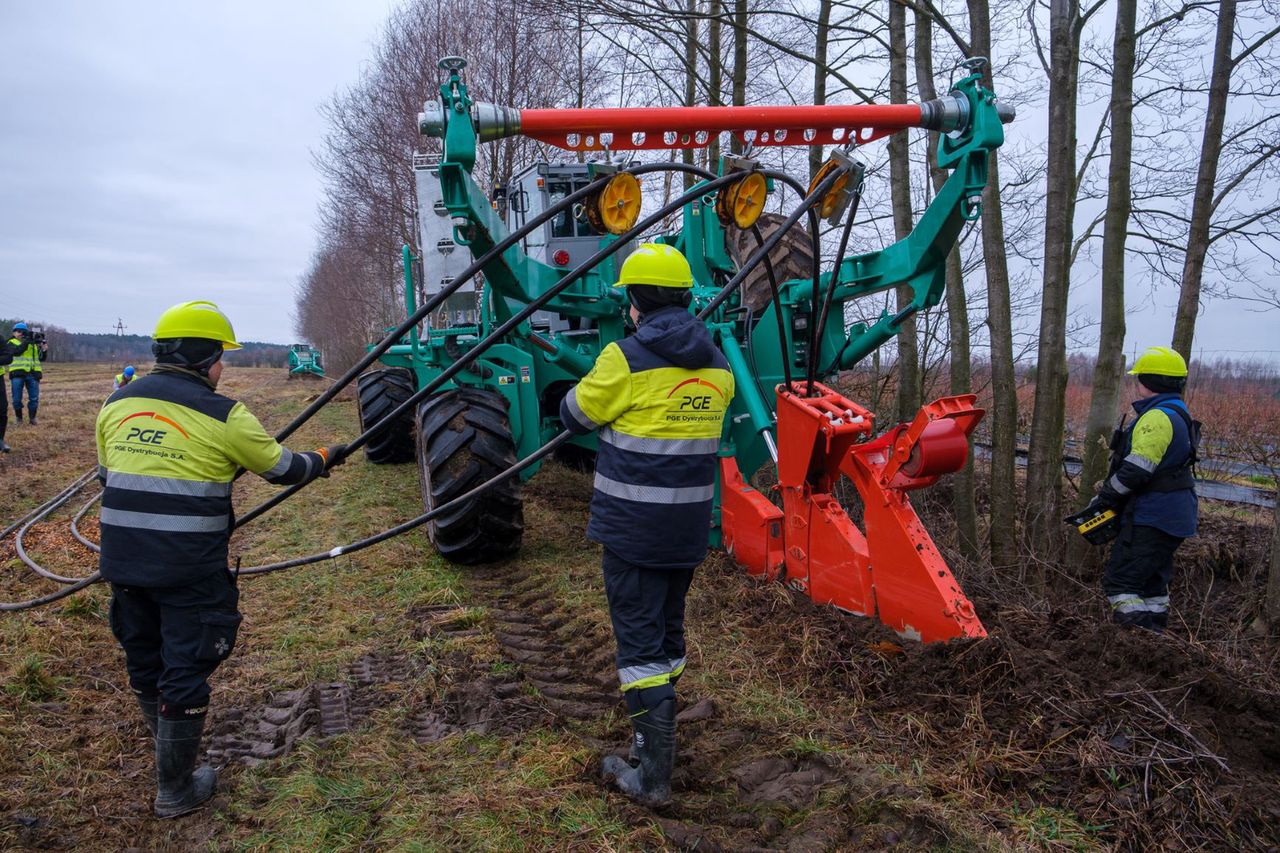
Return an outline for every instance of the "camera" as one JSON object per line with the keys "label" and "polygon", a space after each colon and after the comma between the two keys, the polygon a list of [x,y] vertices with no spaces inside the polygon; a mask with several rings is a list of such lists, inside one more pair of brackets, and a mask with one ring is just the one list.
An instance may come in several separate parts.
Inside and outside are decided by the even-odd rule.
{"label": "camera", "polygon": [[44,344],[46,339],[45,333],[41,330],[33,330],[31,334],[32,342],[38,345]]}

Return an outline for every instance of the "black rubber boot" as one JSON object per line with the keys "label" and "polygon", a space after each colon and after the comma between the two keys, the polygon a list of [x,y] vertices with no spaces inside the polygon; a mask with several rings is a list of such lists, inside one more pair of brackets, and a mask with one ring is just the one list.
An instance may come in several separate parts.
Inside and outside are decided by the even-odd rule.
{"label": "black rubber boot", "polygon": [[154,810],[158,818],[172,818],[192,812],[212,796],[216,787],[217,773],[213,768],[206,766],[194,770],[200,751],[201,739],[204,727],[204,715],[188,719],[170,719],[162,716],[158,718],[155,745],[157,788]]}
{"label": "black rubber boot", "polygon": [[619,790],[632,799],[653,809],[669,804],[671,797],[670,780],[674,762],[676,743],[675,702],[674,695],[661,700],[654,706],[631,718],[634,733],[632,747],[639,764],[634,766],[618,756],[607,756],[603,763],[603,772],[614,779]]}
{"label": "black rubber boot", "polygon": [[147,728],[153,738],[156,736],[157,731],[158,709],[158,697],[154,696],[147,697],[141,694],[135,693],[136,700],[141,711]]}

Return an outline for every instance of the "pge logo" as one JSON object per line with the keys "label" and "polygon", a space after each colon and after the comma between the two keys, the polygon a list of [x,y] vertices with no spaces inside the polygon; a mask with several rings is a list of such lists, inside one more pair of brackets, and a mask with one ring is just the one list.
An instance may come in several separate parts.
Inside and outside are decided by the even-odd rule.
{"label": "pge logo", "polygon": [[695,396],[690,396],[686,395],[683,399],[679,407],[682,410],[686,409],[699,410],[706,410],[711,408],[711,395]]}
{"label": "pge logo", "polygon": [[[678,408],[682,410],[705,411],[713,408],[712,397],[707,394],[695,394],[685,393]],[[681,382],[672,388],[666,397],[671,398],[677,391],[689,385],[702,386],[712,389],[723,399],[725,394],[718,386],[704,379],[694,377]],[[696,387],[690,391],[697,391]]]}
{"label": "pge logo", "polygon": [[163,430],[149,429],[141,429],[135,426],[129,432],[125,440],[151,444],[162,444],[167,431]]}
{"label": "pge logo", "polygon": [[[163,445],[165,436],[169,434],[169,429],[145,428],[135,425],[129,429],[124,441],[135,443],[144,443],[152,445]],[[124,418],[118,428],[123,428],[126,422],[139,417],[149,417],[172,427],[189,440],[189,434],[176,422],[162,415],[152,412],[139,412]]]}

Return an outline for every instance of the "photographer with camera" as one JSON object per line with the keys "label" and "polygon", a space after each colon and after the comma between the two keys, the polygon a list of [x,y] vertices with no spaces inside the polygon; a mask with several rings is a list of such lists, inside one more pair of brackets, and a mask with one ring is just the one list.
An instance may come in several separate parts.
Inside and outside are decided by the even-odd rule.
{"label": "photographer with camera", "polygon": [[22,405],[24,388],[27,396],[27,407],[30,423],[36,426],[39,397],[39,386],[42,376],[41,364],[47,357],[48,348],[42,331],[29,329],[25,323],[19,322],[13,328],[13,336],[8,342],[7,347],[12,358],[9,371],[16,422],[21,424],[23,419]]}

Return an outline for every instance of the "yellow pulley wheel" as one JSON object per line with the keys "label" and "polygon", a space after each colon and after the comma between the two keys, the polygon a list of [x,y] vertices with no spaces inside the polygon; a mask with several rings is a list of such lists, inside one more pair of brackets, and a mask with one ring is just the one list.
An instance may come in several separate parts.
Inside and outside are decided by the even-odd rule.
{"label": "yellow pulley wheel", "polygon": [[742,178],[720,191],[716,203],[716,211],[722,225],[727,226],[732,224],[741,229],[748,229],[756,223],[764,209],[768,191],[765,177],[758,172],[747,172]]}
{"label": "yellow pulley wheel", "polygon": [[595,230],[617,235],[626,232],[634,226],[638,219],[642,204],[642,196],[639,182],[635,176],[629,173],[621,172],[612,177],[604,186],[584,207],[588,221]]}
{"label": "yellow pulley wheel", "polygon": [[[847,172],[837,180],[824,195],[818,206],[820,219],[829,219],[846,200],[851,172]],[[809,185],[807,194],[811,194],[840,164],[834,159],[829,159],[820,168]]]}

